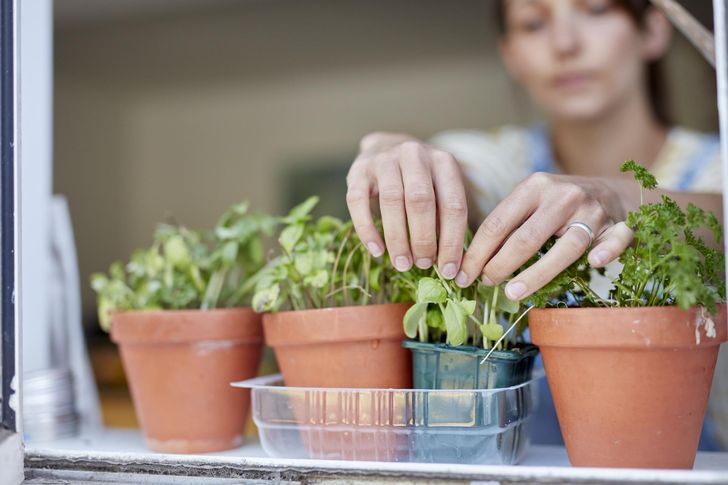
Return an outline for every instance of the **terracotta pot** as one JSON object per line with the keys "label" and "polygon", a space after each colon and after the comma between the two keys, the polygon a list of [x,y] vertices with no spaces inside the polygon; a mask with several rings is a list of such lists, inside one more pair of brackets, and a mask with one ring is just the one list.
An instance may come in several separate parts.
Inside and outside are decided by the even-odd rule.
{"label": "terracotta pot", "polygon": [[343,307],[264,314],[263,321],[266,343],[273,348],[286,385],[296,387],[359,388],[411,388],[411,358],[409,350],[402,348],[402,342],[405,338],[402,321],[410,303]]}
{"label": "terracotta pot", "polygon": [[[676,307],[535,309],[528,314],[532,339],[540,349],[570,461],[574,466],[661,468],[692,468],[694,461],[719,347],[727,339],[726,308],[723,304],[715,318],[698,309],[683,311]],[[714,320],[715,338],[706,337],[706,320]]]}
{"label": "terracotta pot", "polygon": [[[273,348],[286,385],[294,387],[335,388],[410,388],[412,377],[410,352],[401,345],[405,338],[402,321],[410,304],[384,304],[284,312],[264,315],[263,321],[266,343]],[[327,403],[335,404],[338,396],[307,390],[289,401],[301,429],[301,438],[311,458],[326,459],[397,461],[407,451],[407,440],[386,414],[377,417],[361,415],[357,406],[351,406],[328,408]],[[341,428],[358,427],[356,434]],[[316,395],[315,403],[311,401],[311,393]]]}
{"label": "terracotta pot", "polygon": [[249,393],[229,387],[231,382],[252,378],[257,372],[262,345],[261,317],[248,308],[234,309],[167,311],[129,311],[114,314],[112,324],[112,340],[119,345],[136,412],[146,437],[147,445],[154,451],[173,453],[200,453],[234,448],[242,443],[250,399]]}

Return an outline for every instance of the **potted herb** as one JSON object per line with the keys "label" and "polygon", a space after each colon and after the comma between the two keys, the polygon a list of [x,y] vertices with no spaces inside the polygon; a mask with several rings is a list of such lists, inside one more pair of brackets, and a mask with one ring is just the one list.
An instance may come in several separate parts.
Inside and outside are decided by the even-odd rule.
{"label": "potted herb", "polygon": [[411,383],[410,353],[400,346],[403,336],[402,319],[410,303],[406,303],[406,293],[395,283],[394,271],[385,258],[372,258],[357,236],[351,223],[327,216],[313,220],[310,214],[319,199],[312,197],[293,209],[281,222],[285,225],[278,238],[281,254],[275,258],[258,274],[253,304],[256,311],[267,312],[263,318],[266,343],[273,348],[286,385],[298,387],[362,388],[409,388]]}
{"label": "potted herb", "polygon": [[521,303],[508,299],[501,285],[489,287],[476,280],[469,288],[460,288],[442,277],[434,267],[428,274],[413,272],[402,276],[415,302],[406,314],[403,322],[406,335],[413,340],[406,340],[403,345],[413,351],[414,387],[422,389],[488,389],[514,386],[529,380],[538,349],[524,341],[523,334],[527,326],[524,307]]}
{"label": "potted herb", "polygon": [[[726,337],[725,284],[722,277],[724,258],[722,253],[709,247],[696,231],[709,229],[718,243],[723,232],[715,217],[692,205],[684,211],[671,198],[663,196],[660,203],[642,204],[638,211],[629,214],[627,224],[635,233],[634,243],[619,259],[623,268],[607,298],[601,298],[590,290],[584,277],[586,262],[584,257],[562,273],[547,287],[534,295],[533,302],[542,307],[554,305],[553,294],[560,294],[560,302],[569,301],[579,308],[547,308],[531,310],[529,317],[533,342],[539,345],[571,464],[578,466],[660,468],[692,468],[694,460],[719,347]],[[648,171],[631,161],[623,164],[622,171],[633,171],[643,190],[655,188],[656,180]]]}
{"label": "potted herb", "polygon": [[242,443],[250,396],[230,388],[228,383],[256,376],[262,344],[262,328],[259,316],[249,308],[239,308],[247,302],[248,279],[264,262],[263,236],[274,232],[275,220],[266,216],[249,214],[247,203],[234,206],[223,216],[212,233],[202,233],[176,225],[159,225],[150,248],[136,251],[126,265],[119,262],[112,264],[108,274],[92,275],[92,287],[97,292],[100,323],[119,346],[135,407],[149,447],[159,452],[194,453],[229,449]]}
{"label": "potted herb", "polygon": [[[470,463],[517,463],[525,454],[528,432],[527,424],[531,411],[531,386],[525,385],[511,391],[490,393],[481,391],[522,385],[530,379],[537,348],[525,342],[523,336],[527,322],[523,305],[507,298],[501,286],[489,287],[478,281],[466,288],[460,288],[443,278],[435,268],[428,271],[414,271],[401,275],[415,302],[406,314],[403,322],[406,335],[411,339],[404,341],[403,346],[412,350],[414,387],[418,389],[454,390],[450,393],[416,394],[414,408],[419,412],[412,420],[415,426],[427,426],[431,423],[437,423],[438,434],[424,437],[415,434],[413,449],[416,456],[431,461],[457,463],[467,456]],[[518,405],[509,405],[508,397],[517,396]],[[425,399],[428,403],[419,406],[418,399]],[[446,417],[458,425],[448,426]]]}

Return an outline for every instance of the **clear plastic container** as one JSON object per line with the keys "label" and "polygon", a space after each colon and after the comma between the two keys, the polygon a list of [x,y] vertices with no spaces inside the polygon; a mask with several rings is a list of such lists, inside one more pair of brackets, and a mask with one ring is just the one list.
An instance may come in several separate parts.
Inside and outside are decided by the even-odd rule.
{"label": "clear plastic container", "polygon": [[252,389],[252,412],[263,449],[272,457],[436,463],[485,464],[516,464],[524,457],[529,443],[528,422],[536,407],[538,377],[518,386],[485,390],[422,390],[285,388],[281,375],[273,375],[236,383],[232,386]]}

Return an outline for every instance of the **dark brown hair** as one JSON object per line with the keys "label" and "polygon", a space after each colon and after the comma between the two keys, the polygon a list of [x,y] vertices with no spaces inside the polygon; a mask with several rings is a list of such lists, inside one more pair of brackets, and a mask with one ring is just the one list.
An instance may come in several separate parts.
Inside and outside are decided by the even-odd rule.
{"label": "dark brown hair", "polygon": [[[654,114],[659,121],[666,125],[671,125],[671,119],[667,91],[662,72],[661,62],[658,60],[647,63],[647,86],[650,103]],[[653,8],[648,0],[615,0],[615,5],[626,12],[641,29],[645,26],[647,14]],[[496,0],[496,13],[495,17],[500,35],[505,35],[507,32],[506,9],[506,0]]]}

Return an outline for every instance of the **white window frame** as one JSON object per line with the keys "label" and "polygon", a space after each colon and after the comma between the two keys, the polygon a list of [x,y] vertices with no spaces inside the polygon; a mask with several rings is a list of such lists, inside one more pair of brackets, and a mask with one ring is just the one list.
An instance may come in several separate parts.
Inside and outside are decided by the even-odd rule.
{"label": "white window frame", "polygon": [[[24,466],[33,469],[45,469],[59,478],[90,481],[113,477],[119,482],[140,483],[179,483],[179,476],[195,476],[200,483],[209,483],[201,477],[214,477],[215,483],[228,483],[224,479],[289,480],[319,481],[347,479],[373,481],[449,480],[463,482],[498,483],[502,480],[538,483],[615,483],[619,482],[702,483],[723,483],[728,480],[728,472],[595,470],[583,469],[535,467],[487,467],[385,463],[334,462],[253,458],[231,458],[195,456],[135,455],[115,453],[23,453],[20,407],[21,346],[20,342],[21,316],[20,218],[19,149],[19,116],[18,89],[20,76],[19,67],[19,0],[0,0],[0,124],[2,163],[0,170],[0,217],[2,224],[0,231],[0,308],[2,335],[0,342],[0,375],[2,379],[0,415],[0,484],[16,485],[23,481]],[[728,180],[728,51],[726,0],[713,0],[716,52],[716,65],[724,182]],[[724,197],[725,214],[728,214],[728,197]]]}
{"label": "white window frame", "polygon": [[18,205],[18,151],[17,147],[19,111],[18,96],[18,7],[17,0],[0,0],[0,220],[3,224],[0,228],[0,374],[0,483],[12,485],[23,482],[24,455],[21,435],[20,396],[20,331],[20,296],[17,292],[19,277],[19,254],[17,250],[19,233]]}

